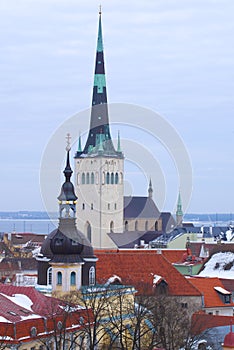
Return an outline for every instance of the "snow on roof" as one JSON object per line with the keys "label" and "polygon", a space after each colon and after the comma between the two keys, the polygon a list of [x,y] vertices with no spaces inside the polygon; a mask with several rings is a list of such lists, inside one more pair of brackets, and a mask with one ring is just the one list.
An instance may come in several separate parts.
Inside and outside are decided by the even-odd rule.
{"label": "snow on roof", "polygon": [[230,295],[231,293],[225,289],[219,286],[217,286],[213,288],[215,289],[215,290],[221,293],[226,295]]}
{"label": "snow on roof", "polygon": [[5,318],[6,317],[0,316],[0,322],[2,322],[9,323],[10,321]]}
{"label": "snow on roof", "polygon": [[210,277],[216,277],[233,279],[234,277],[234,253],[232,252],[220,252],[212,255],[210,259],[205,263],[204,268],[200,273],[199,276]]}
{"label": "snow on roof", "polygon": [[159,281],[163,279],[163,277],[159,275],[154,275],[153,281],[153,285],[156,285]]}
{"label": "snow on roof", "polygon": [[32,300],[27,296],[22,294],[16,294],[13,296],[12,297],[8,295],[1,293],[0,294],[1,294],[8,299],[14,303],[30,311],[32,311],[31,307],[33,304]]}

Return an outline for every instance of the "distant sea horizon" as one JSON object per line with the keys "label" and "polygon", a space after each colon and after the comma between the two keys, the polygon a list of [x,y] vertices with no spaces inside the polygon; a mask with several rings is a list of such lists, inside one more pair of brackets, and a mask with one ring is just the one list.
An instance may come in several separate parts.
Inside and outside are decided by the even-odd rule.
{"label": "distant sea horizon", "polygon": [[[32,232],[38,234],[48,234],[57,227],[58,223],[58,213],[49,213],[41,211],[19,211],[15,212],[0,212],[0,233],[13,233],[11,232],[21,233]],[[194,226],[228,226],[234,224],[234,217],[232,213],[212,213],[208,214],[198,213],[188,213],[184,215],[184,222],[190,222],[194,224]]]}

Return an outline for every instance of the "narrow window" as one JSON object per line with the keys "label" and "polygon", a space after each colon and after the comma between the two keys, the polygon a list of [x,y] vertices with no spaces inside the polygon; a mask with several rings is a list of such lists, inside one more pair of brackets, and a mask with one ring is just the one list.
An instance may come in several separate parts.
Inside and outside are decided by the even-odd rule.
{"label": "narrow window", "polygon": [[135,231],[138,231],[138,221],[135,221]]}
{"label": "narrow window", "polygon": [[91,176],[91,184],[94,184],[94,173],[92,171]]}
{"label": "narrow window", "polygon": [[82,173],[82,184],[85,184],[85,173]]}
{"label": "narrow window", "polygon": [[89,270],[89,285],[93,286],[94,284],[95,286],[95,269],[93,265]]}
{"label": "narrow window", "polygon": [[113,233],[114,231],[114,223],[112,220],[110,223],[110,232]]}
{"label": "narrow window", "polygon": [[71,272],[70,279],[70,284],[72,285],[76,285],[76,272],[72,271],[74,272]]}
{"label": "narrow window", "polygon": [[119,177],[117,172],[115,175],[115,184],[118,184],[119,182]]}
{"label": "narrow window", "polygon": [[106,177],[106,184],[110,184],[110,174],[111,173],[107,172]]}
{"label": "narrow window", "polygon": [[91,210],[93,210],[93,203],[91,203]]}
{"label": "narrow window", "polygon": [[114,184],[114,173],[111,173],[111,184]]}
{"label": "narrow window", "polygon": [[88,240],[91,242],[91,237],[92,239],[91,235],[92,237],[91,227],[90,223],[85,224],[87,225],[86,231]]}
{"label": "narrow window", "polygon": [[155,231],[158,231],[158,222],[156,220],[155,225]]}
{"label": "narrow window", "polygon": [[82,206],[82,210],[85,210],[85,203],[83,203]]}
{"label": "narrow window", "polygon": [[125,221],[125,231],[128,231],[128,221]]}
{"label": "narrow window", "polygon": [[59,272],[57,272],[57,285],[62,285],[62,274],[59,270]]}
{"label": "narrow window", "polygon": [[110,210],[110,203],[108,203],[108,210]]}
{"label": "narrow window", "polygon": [[148,221],[146,221],[145,224],[145,231],[148,231]]}
{"label": "narrow window", "polygon": [[88,172],[86,175],[86,184],[89,184],[90,182],[90,174]]}

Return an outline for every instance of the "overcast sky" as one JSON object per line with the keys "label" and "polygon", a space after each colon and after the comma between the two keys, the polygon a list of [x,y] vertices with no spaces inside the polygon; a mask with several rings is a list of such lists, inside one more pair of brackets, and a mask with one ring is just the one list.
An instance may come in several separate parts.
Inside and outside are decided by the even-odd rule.
{"label": "overcast sky", "polygon": [[[132,103],[151,109],[162,115],[174,128],[181,137],[190,156],[193,172],[193,192],[188,212],[234,212],[234,33],[234,0],[150,0],[144,1],[102,0],[105,56],[109,103]],[[1,155],[0,210],[43,210],[39,182],[40,162],[47,144],[56,129],[74,114],[90,106],[96,45],[99,1],[81,0],[0,0],[0,53]],[[170,199],[171,191],[167,191],[165,210],[172,210],[171,205],[179,190],[175,187],[172,202]],[[144,195],[147,189],[147,183],[133,189],[136,195]],[[164,177],[170,177],[168,170],[164,170]],[[131,168],[127,180],[131,182]],[[157,188],[155,188],[155,200],[157,201]]]}

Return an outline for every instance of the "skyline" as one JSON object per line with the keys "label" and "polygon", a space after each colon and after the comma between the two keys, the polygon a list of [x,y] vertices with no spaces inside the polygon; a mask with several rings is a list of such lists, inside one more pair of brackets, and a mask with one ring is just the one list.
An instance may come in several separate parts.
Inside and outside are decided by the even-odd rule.
{"label": "skyline", "polygon": [[[104,45],[108,95],[109,103],[118,103],[138,105],[154,111],[163,116],[181,137],[191,160],[193,172],[193,194],[188,212],[233,212],[232,195],[232,176],[234,169],[234,124],[232,120],[234,82],[234,48],[233,41],[234,27],[233,16],[234,5],[231,0],[217,1],[210,0],[200,1],[148,1],[147,5],[139,1],[131,1],[127,4],[121,1],[109,3],[105,0],[102,4]],[[0,210],[43,210],[39,182],[40,162],[47,144],[58,128],[74,115],[90,107],[92,90],[98,19],[98,3],[67,1],[39,0],[36,4],[29,0],[22,0],[20,4],[15,0],[1,3],[0,8],[2,35],[0,41],[2,56],[0,60],[1,83],[2,127],[1,147],[2,151],[1,192],[3,200]],[[140,185],[130,183],[136,195],[146,195],[148,184],[141,180]],[[167,198],[164,210],[173,211],[173,207],[178,191],[177,182],[171,198]],[[164,159],[160,152],[159,160],[164,168],[163,176],[170,177],[170,168],[163,163]],[[65,134],[58,149],[64,149],[61,159],[65,156]],[[136,169],[130,167],[126,180],[131,182],[132,174]],[[61,186],[63,163],[57,170]],[[158,189],[154,187],[156,205]],[[116,138],[116,131],[113,127],[112,136]],[[173,183],[174,179],[168,186],[169,191]],[[55,196],[54,201],[56,210],[57,204]],[[77,124],[77,135],[80,130]],[[39,129],[40,137],[36,136]]]}

